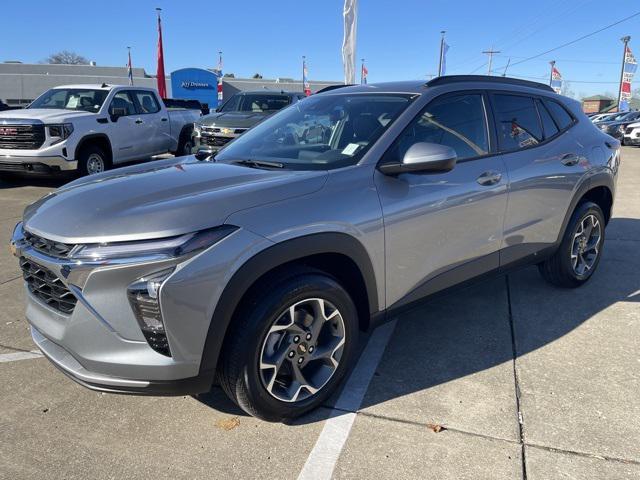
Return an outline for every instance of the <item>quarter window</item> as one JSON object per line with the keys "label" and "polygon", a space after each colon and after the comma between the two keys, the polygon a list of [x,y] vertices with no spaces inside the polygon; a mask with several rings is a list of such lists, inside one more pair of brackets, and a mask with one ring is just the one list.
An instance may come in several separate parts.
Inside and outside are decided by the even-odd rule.
{"label": "quarter window", "polygon": [[496,119],[499,147],[501,151],[515,150],[530,147],[538,144],[543,138],[542,129],[534,103],[534,99],[530,97],[515,95],[497,94],[493,96],[493,101]]}
{"label": "quarter window", "polygon": [[143,114],[147,114],[156,113],[160,111],[160,107],[153,93],[145,91],[136,91],[135,94],[137,98],[139,106],[141,111],[139,113]]}
{"label": "quarter window", "polygon": [[560,129],[562,130],[566,128],[571,124],[573,120],[565,108],[555,101],[546,99],[545,103],[548,107],[556,121]]}
{"label": "quarter window", "polygon": [[448,146],[454,149],[459,160],[485,155],[489,151],[486,118],[482,94],[466,94],[442,97],[431,102],[425,109],[403,132],[389,151],[388,156],[389,161],[399,161],[413,144],[420,142],[434,143]]}
{"label": "quarter window", "polygon": [[545,138],[550,138],[556,135],[559,131],[553,119],[547,109],[540,100],[536,100],[536,105],[538,109],[542,123],[544,131]]}

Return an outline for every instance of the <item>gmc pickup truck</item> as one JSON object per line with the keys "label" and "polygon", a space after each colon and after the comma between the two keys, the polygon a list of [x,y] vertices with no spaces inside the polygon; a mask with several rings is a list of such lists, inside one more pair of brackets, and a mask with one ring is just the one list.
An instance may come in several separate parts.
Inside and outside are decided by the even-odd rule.
{"label": "gmc pickup truck", "polygon": [[189,154],[192,148],[191,134],[194,122],[201,116],[201,111],[181,109],[168,110],[154,89],[134,86],[78,85],[61,86],[47,91],[31,103],[26,109],[0,112],[0,173],[8,171],[30,173],[52,173],[77,170],[82,175],[100,173],[120,163],[145,159],[151,156],[168,152],[178,155]]}

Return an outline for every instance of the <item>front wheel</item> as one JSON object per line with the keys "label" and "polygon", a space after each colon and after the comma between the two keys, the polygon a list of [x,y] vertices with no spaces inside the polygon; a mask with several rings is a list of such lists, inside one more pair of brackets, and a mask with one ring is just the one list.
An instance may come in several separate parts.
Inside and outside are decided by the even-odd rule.
{"label": "front wheel", "polygon": [[236,316],[223,350],[219,374],[220,383],[230,398],[249,414],[270,421],[280,421],[298,416],[322,404],[336,388],[347,372],[355,351],[358,333],[358,319],[355,305],[346,290],[333,278],[323,273],[311,270],[294,273],[261,288],[254,288],[244,307]]}
{"label": "front wheel", "polygon": [[108,157],[102,149],[96,146],[90,145],[80,151],[78,165],[79,171],[81,176],[91,175],[104,172],[109,168],[110,164]]}
{"label": "front wheel", "polygon": [[567,288],[574,288],[580,286],[590,279],[599,264],[605,240],[605,220],[602,210],[597,204],[590,202],[584,202],[577,207],[570,220],[559,248],[552,257],[539,265],[540,272],[545,279],[554,285]]}

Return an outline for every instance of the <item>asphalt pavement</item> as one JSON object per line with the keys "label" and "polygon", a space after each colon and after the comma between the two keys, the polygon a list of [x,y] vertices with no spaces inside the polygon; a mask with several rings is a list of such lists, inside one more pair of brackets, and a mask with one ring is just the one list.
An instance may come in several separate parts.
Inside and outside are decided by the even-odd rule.
{"label": "asphalt pavement", "polygon": [[[534,266],[453,291],[409,312],[363,340],[361,357],[345,387],[324,407],[290,424],[267,423],[245,415],[217,389],[200,397],[141,397],[95,393],[75,384],[34,353],[24,313],[24,297],[18,264],[5,247],[0,253],[0,479],[240,478],[437,479],[640,479],[640,157],[640,149],[625,147],[613,217],[606,231],[606,244],[598,272],[586,286],[576,290],[561,290],[545,284]],[[60,179],[0,178],[0,242],[6,244],[25,206],[63,183]]]}

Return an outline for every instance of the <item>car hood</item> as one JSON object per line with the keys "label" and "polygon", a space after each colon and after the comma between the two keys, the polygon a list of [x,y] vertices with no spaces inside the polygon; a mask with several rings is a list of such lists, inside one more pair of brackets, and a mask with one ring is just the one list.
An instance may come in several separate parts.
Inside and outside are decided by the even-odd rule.
{"label": "car hood", "polygon": [[256,112],[222,112],[209,115],[202,118],[198,121],[203,125],[208,126],[242,128],[248,128],[252,127],[270,115],[270,113]]}
{"label": "car hood", "polygon": [[79,117],[92,116],[97,114],[83,111],[77,111],[61,109],[22,109],[18,110],[12,110],[0,112],[0,124],[2,123],[6,124],[11,123],[11,120],[33,120],[34,123],[48,123],[69,121]]}
{"label": "car hood", "polygon": [[24,227],[33,233],[55,241],[73,244],[138,240],[166,237],[197,231],[223,224],[229,215],[241,210],[311,193],[322,188],[328,175],[326,171],[265,170],[227,164],[199,161],[192,156],[147,163],[83,178],[70,183],[27,207],[24,214]]}

